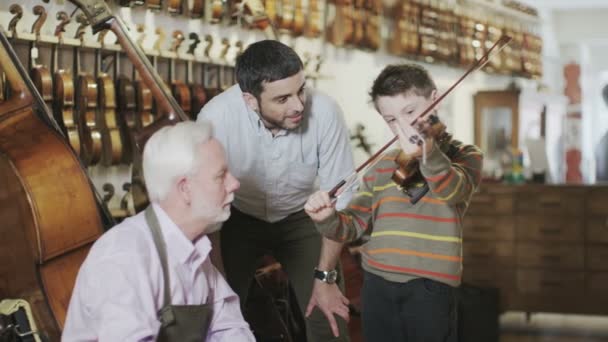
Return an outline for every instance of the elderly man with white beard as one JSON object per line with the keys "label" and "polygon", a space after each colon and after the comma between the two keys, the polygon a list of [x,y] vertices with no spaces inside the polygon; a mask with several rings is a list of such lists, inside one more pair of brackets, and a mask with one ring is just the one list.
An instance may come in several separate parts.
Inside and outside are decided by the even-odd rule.
{"label": "elderly man with white beard", "polygon": [[151,204],[145,211],[127,219],[111,229],[96,241],[80,269],[70,303],[62,340],[70,341],[255,341],[252,334],[240,311],[239,299],[209,260],[211,245],[207,235],[217,230],[230,215],[230,207],[239,183],[228,170],[223,147],[214,137],[211,124],[204,120],[198,123],[185,122],[159,130],[147,142],[143,155],[144,174]]}

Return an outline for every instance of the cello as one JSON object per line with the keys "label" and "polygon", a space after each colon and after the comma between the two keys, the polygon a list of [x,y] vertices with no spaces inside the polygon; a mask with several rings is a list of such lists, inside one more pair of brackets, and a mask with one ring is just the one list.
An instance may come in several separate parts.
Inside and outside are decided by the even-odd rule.
{"label": "cello", "polygon": [[81,164],[46,107],[44,102],[12,48],[4,33],[0,29],[0,68],[4,70],[10,94],[0,105],[0,223],[0,256],[3,260],[0,264],[0,298],[21,298],[29,302],[35,320],[41,333],[51,340],[59,340],[71,294],[80,265],[84,260],[92,243],[103,233],[106,216],[100,214],[96,197],[90,181]]}

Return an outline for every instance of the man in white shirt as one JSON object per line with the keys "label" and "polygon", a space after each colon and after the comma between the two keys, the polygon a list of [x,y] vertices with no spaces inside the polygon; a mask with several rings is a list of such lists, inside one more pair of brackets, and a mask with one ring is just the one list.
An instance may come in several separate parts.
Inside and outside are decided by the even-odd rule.
{"label": "man in white shirt", "polygon": [[[340,292],[335,261],[343,245],[321,237],[310,219],[303,210],[307,198],[315,191],[317,177],[319,188],[329,190],[353,172],[354,168],[349,136],[340,107],[334,100],[318,91],[307,88],[302,61],[292,49],[278,41],[264,40],[250,45],[237,59],[236,76],[238,83],[212,99],[202,108],[197,120],[207,119],[213,122],[218,138],[226,149],[229,167],[241,184],[241,188],[236,192],[232,217],[223,226],[220,238],[223,265],[228,282],[241,299],[242,306],[246,303],[248,291],[260,256],[270,253],[279,261],[286,272],[295,293],[300,310],[307,315],[306,331],[309,341],[349,340],[345,322],[348,315],[348,300]],[[338,209],[348,203],[351,193],[347,190],[338,199]]]}
{"label": "man in white shirt", "polygon": [[240,311],[239,299],[209,260],[211,245],[207,235],[220,227],[219,223],[230,217],[230,207],[239,183],[229,171],[222,146],[213,136],[212,124],[202,121],[198,123],[185,122],[159,130],[147,142],[143,156],[143,165],[146,184],[151,202],[152,215],[157,218],[160,239],[164,240],[168,272],[163,272],[163,263],[151,231],[152,227],[143,212],[127,219],[110,230],[96,241],[80,269],[70,303],[62,337],[62,341],[155,341],[161,327],[159,312],[165,305],[165,275],[169,276],[170,304],[177,306],[206,306],[211,312],[211,318],[200,324],[201,331],[195,331],[207,341],[255,341],[251,332]]}

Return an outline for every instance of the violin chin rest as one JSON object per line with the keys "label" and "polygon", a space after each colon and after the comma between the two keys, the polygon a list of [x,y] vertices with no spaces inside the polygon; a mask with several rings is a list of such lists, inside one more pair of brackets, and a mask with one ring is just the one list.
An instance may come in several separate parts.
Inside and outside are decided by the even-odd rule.
{"label": "violin chin rest", "polygon": [[414,183],[411,183],[407,185],[407,186],[403,188],[404,192],[410,197],[411,204],[416,204],[429,190],[429,186],[427,182],[418,182]]}

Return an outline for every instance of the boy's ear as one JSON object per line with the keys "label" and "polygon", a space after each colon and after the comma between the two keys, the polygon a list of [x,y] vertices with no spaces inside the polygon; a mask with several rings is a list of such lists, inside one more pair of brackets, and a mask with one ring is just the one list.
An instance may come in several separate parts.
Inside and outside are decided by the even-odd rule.
{"label": "boy's ear", "polygon": [[259,112],[259,103],[256,97],[252,94],[247,92],[243,92],[243,97],[247,106],[252,110],[256,112]]}

